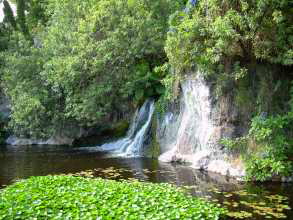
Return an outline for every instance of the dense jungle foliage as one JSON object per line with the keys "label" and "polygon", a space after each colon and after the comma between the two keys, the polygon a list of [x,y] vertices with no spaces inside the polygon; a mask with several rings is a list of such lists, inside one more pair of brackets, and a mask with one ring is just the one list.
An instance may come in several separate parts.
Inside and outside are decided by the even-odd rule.
{"label": "dense jungle foliage", "polygon": [[251,127],[247,135],[233,140],[222,140],[226,146],[240,149],[247,166],[247,172],[250,179],[265,180],[274,175],[288,175],[292,173],[293,137],[293,76],[292,72],[293,58],[293,13],[292,2],[288,0],[198,0],[184,1],[162,0],[45,0],[13,1],[17,6],[17,16],[14,17],[8,1],[4,0],[5,19],[0,25],[0,59],[1,87],[12,103],[12,112],[9,128],[16,134],[31,137],[47,137],[69,125],[75,124],[85,128],[110,121],[128,111],[148,97],[155,97],[165,103],[177,98],[179,81],[184,79],[184,75],[191,72],[202,74],[215,85],[215,98],[227,93],[232,93],[236,102],[243,111]]}
{"label": "dense jungle foliage", "polygon": [[[3,86],[12,103],[12,119],[10,124],[13,130],[19,134],[23,134],[41,137],[52,135],[56,129],[61,129],[68,124],[74,123],[83,126],[91,126],[109,119],[113,113],[125,112],[130,104],[138,102],[147,97],[160,95],[165,90],[160,81],[163,76],[160,72],[154,72],[154,68],[167,60],[163,49],[168,27],[168,17],[181,7],[177,4],[170,0],[151,1],[147,0],[133,1],[98,1],[89,0],[85,1],[47,1],[45,17],[50,17],[47,23],[39,22],[37,26],[29,29],[29,35],[33,35],[34,45],[28,39],[28,33],[19,25],[21,31],[10,33],[9,48],[2,55],[2,78]],[[28,27],[35,21],[27,19]]]}

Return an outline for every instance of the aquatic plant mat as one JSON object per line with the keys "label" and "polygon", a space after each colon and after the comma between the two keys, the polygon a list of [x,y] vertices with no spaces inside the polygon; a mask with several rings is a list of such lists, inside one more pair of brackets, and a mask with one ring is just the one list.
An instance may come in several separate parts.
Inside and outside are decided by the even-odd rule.
{"label": "aquatic plant mat", "polygon": [[[226,215],[228,219],[247,219],[251,220],[260,219],[289,219],[292,215],[292,211],[289,203],[289,199],[287,196],[273,193],[262,188],[254,184],[250,185],[248,183],[245,187],[232,190],[228,192],[219,188],[215,185],[210,183],[205,183],[205,188],[197,183],[194,185],[180,185],[179,187],[195,197],[199,197],[205,199],[206,201],[215,203],[220,205],[227,210]],[[128,181],[146,181],[138,177],[142,176],[136,171],[121,168],[109,167],[104,169],[100,168],[92,170],[88,170],[72,174],[72,173],[66,174],[69,175],[87,177],[91,178],[100,177],[115,180],[122,180],[129,176]],[[160,174],[166,176],[172,176],[175,174],[171,171],[155,170],[144,169],[141,171],[145,174]],[[168,182],[176,186],[179,182],[174,179],[174,181],[170,181]],[[131,177],[130,173],[138,174]]]}
{"label": "aquatic plant mat", "polygon": [[204,200],[187,195],[184,191],[169,184],[159,184],[123,181],[118,181],[69,176],[46,176],[44,177],[32,177],[26,180],[23,180],[5,188],[0,193],[0,219],[88,219],[131,219],[135,220],[140,219],[153,219],[218,219],[226,210]]}

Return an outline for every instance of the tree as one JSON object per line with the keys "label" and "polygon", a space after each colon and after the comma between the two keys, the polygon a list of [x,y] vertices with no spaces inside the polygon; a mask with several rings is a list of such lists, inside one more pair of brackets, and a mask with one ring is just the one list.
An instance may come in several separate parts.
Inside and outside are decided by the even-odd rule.
{"label": "tree", "polygon": [[26,17],[25,13],[26,9],[26,5],[24,0],[17,0],[17,22],[19,25],[21,31],[27,40],[33,41],[32,40],[26,21]]}
{"label": "tree", "polygon": [[[12,101],[13,111],[11,125],[15,132],[22,134],[39,136],[50,135],[55,129],[62,129],[64,124],[73,123],[83,126],[90,126],[98,124],[104,124],[108,121],[118,117],[123,113],[128,112],[133,103],[141,101],[148,97],[156,96],[163,89],[160,80],[162,76],[154,72],[154,68],[167,60],[164,51],[164,45],[168,28],[168,17],[181,6],[172,0],[161,0],[157,1],[143,0],[136,1],[126,0],[85,0],[72,1],[66,0],[51,0],[48,5],[46,14],[50,14],[50,19],[45,29],[37,33],[42,43],[42,48],[33,48],[29,46],[22,40],[16,40],[16,45],[22,45],[18,48],[13,48],[5,54],[4,83],[7,93]],[[137,92],[137,86],[145,89]]]}
{"label": "tree", "polygon": [[243,0],[232,1],[212,0],[200,1],[188,13],[180,12],[176,13],[170,23],[171,25],[168,37],[166,48],[170,62],[174,68],[181,72],[191,68],[194,63],[204,72],[209,73],[228,73],[233,74],[233,78],[238,78],[249,65],[258,62],[267,62],[276,64],[289,65],[293,65],[293,52],[292,25],[293,15],[290,1],[284,0],[255,0],[251,1]]}
{"label": "tree", "polygon": [[12,9],[8,1],[6,0],[4,0],[3,3],[4,6],[3,11],[5,16],[4,18],[4,22],[8,22],[15,30],[17,30],[17,26],[14,16]]}

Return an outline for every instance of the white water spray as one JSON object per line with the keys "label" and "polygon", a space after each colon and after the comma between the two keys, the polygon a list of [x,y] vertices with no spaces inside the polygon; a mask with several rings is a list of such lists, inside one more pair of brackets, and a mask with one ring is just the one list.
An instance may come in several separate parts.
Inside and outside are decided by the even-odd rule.
{"label": "white water spray", "polygon": [[150,128],[155,106],[153,100],[147,100],[140,109],[136,111],[134,118],[125,138],[120,139],[114,142],[104,144],[97,148],[101,151],[105,151],[109,152],[114,155],[124,157],[142,157],[142,151],[144,143],[147,137],[146,136]]}
{"label": "white water spray", "polygon": [[[186,160],[190,162],[197,160],[197,154],[202,155],[205,151],[204,155],[209,155],[212,145],[211,143],[213,139],[212,135],[215,129],[211,116],[212,108],[211,103],[210,90],[204,79],[199,75],[194,79],[185,80],[182,84],[182,99],[183,107],[181,115],[178,119],[180,123],[176,123],[177,126],[176,131],[177,133],[175,141],[169,145],[169,150],[160,156],[159,160],[168,162],[179,158],[182,160]],[[172,137],[166,133],[164,138],[173,139],[173,132]],[[166,125],[170,127],[172,125]]]}

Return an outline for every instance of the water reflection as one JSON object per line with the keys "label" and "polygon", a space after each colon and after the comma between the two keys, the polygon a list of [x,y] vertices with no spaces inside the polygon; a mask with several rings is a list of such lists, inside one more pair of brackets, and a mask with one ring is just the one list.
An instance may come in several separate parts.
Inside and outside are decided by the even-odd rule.
{"label": "water reflection", "polygon": [[[214,202],[227,206],[230,210],[235,211],[243,210],[253,214],[252,219],[264,219],[263,212],[272,212],[271,218],[283,217],[278,213],[274,216],[277,209],[282,209],[289,219],[293,219],[293,212],[285,209],[287,204],[292,207],[293,189],[292,185],[271,183],[246,185],[237,183],[234,179],[230,179],[217,174],[201,172],[183,165],[162,163],[155,160],[144,158],[110,158],[102,152],[90,152],[68,147],[50,147],[28,146],[26,147],[0,147],[0,186],[10,184],[17,179],[22,179],[31,176],[38,176],[52,174],[60,174],[79,173],[83,171],[83,175],[97,176],[112,179],[127,179],[131,180],[136,179],[143,181],[156,182],[167,182],[179,186],[183,186],[194,195],[200,196]],[[289,201],[280,199],[289,197]]]}

